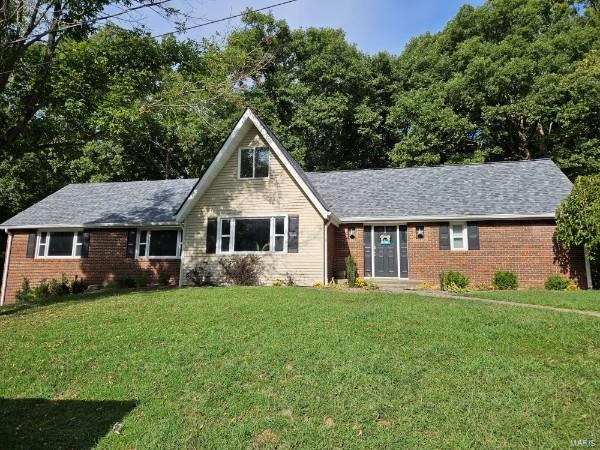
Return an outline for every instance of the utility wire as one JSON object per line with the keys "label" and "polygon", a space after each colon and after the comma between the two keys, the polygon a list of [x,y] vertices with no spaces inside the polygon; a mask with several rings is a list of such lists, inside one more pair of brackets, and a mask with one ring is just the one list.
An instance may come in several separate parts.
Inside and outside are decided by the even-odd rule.
{"label": "utility wire", "polygon": [[[58,29],[55,31],[60,32],[81,26],[116,17],[137,10],[149,7],[156,6],[172,1],[173,0],[162,0],[152,3],[141,4],[134,7],[128,8],[116,13],[95,18],[72,23]],[[26,36],[10,41],[0,43],[1,46],[4,46],[32,40],[36,40],[50,33],[48,31],[34,35]]]}
{"label": "utility wire", "polygon": [[[227,17],[209,21],[204,23],[182,28],[172,31],[150,36],[147,37],[152,38],[158,38],[170,35],[179,34],[187,31],[193,29],[195,29],[213,24],[222,22],[236,18],[244,16],[248,13],[244,12],[238,14],[229,16]],[[288,0],[283,2],[282,2],[256,9],[251,9],[250,13],[251,12],[256,12],[261,11],[295,2],[299,0]],[[30,67],[37,67],[50,64],[54,61],[49,61],[49,62],[34,64],[27,66]],[[0,73],[1,74],[11,73],[13,71],[5,71]],[[127,42],[123,42],[120,44],[127,44]],[[171,0],[164,0],[167,1]]]}

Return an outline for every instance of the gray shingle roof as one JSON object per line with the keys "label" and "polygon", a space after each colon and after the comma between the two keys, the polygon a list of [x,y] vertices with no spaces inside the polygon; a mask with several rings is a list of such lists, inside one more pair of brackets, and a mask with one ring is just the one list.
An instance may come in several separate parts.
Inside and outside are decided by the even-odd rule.
{"label": "gray shingle roof", "polygon": [[549,159],[527,161],[389,169],[324,172],[314,172],[306,174],[332,211],[340,218],[363,217],[381,218],[386,217],[457,216],[467,215],[472,216],[513,214],[520,215],[530,215],[553,214],[560,203],[570,192],[572,184],[556,165]]}
{"label": "gray shingle roof", "polygon": [[198,179],[179,179],[173,180],[122,182],[106,183],[70,184],[8,220],[1,225],[6,227],[25,226],[43,226],[117,224],[175,223],[175,213],[196,183]]}

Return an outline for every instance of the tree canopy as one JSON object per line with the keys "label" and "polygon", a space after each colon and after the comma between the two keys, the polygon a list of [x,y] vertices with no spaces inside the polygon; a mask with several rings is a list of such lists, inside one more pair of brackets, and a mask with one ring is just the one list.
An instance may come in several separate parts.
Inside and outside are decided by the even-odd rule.
{"label": "tree canopy", "polygon": [[[220,36],[196,42],[168,37],[158,41],[142,30],[127,30],[112,24],[64,33],[56,43],[42,37],[13,55],[5,48],[0,54],[5,82],[0,88],[0,122],[4,139],[0,149],[0,222],[70,182],[113,181],[201,176],[245,107],[255,108],[306,170],[323,170],[405,166],[550,157],[571,177],[600,173],[600,16],[594,2],[565,0],[493,0],[479,7],[463,6],[441,32],[415,37],[400,55],[363,53],[347,41],[343,31],[325,28],[290,29],[286,22],[270,15],[248,11],[241,26],[224,39]],[[97,14],[107,1],[84,2],[90,9],[79,13],[82,18]],[[0,33],[3,43],[18,36],[18,30],[5,28]],[[25,109],[28,117],[16,134],[11,132]],[[51,62],[45,63],[49,45],[53,45]],[[39,91],[35,84],[41,75],[44,81]],[[38,72],[43,62],[48,72]]]}

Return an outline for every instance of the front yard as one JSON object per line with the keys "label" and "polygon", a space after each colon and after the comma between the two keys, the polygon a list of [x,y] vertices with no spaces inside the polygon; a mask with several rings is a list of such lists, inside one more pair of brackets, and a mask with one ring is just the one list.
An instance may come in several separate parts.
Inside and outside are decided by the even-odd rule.
{"label": "front yard", "polygon": [[521,303],[525,303],[557,307],[583,310],[600,311],[600,291],[596,290],[584,290],[567,292],[563,291],[535,290],[521,290],[517,291],[506,290],[502,291],[495,291],[475,292],[467,294],[468,296]]}
{"label": "front yard", "polygon": [[592,317],[406,294],[354,293],[297,288],[216,288],[175,290],[102,296],[0,315],[0,437],[7,448],[69,447],[130,448],[272,448],[525,447],[569,448],[573,440],[600,439],[600,320]]}

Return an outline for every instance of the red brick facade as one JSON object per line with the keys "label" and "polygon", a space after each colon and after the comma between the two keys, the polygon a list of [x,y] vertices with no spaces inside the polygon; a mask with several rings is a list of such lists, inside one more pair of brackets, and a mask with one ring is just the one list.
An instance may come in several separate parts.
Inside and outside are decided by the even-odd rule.
{"label": "red brick facade", "polygon": [[76,276],[87,284],[101,284],[122,278],[146,275],[150,282],[156,282],[159,273],[165,272],[171,275],[171,283],[177,283],[179,276],[180,261],[175,259],[135,259],[126,257],[127,237],[127,230],[119,229],[97,229],[90,232],[89,254],[88,258],[72,259],[49,259],[27,258],[26,254],[28,235],[28,231],[18,231],[13,234],[8,270],[5,303],[14,303],[16,291],[20,288],[23,278],[27,277],[33,287],[43,279],[60,279],[63,272],[70,280]]}
{"label": "red brick facade", "polygon": [[[434,223],[424,224],[425,230],[424,238],[416,239],[416,224],[408,224],[408,255],[409,279],[427,282],[435,286],[439,285],[439,276],[441,272],[452,270],[458,271],[470,277],[472,284],[490,284],[494,272],[502,270],[514,271],[517,275],[520,287],[541,288],[549,275],[558,274],[572,278],[582,288],[586,287],[585,259],[582,250],[572,251],[567,254],[561,250],[554,240],[555,225],[552,221],[494,221],[479,223],[480,250],[461,251],[439,250],[439,224]],[[336,231],[336,245],[334,261],[334,274],[341,278],[345,269],[344,257],[353,255],[357,263],[359,275],[364,276],[363,232],[361,224],[341,225]],[[356,236],[354,240],[348,238],[348,229],[353,226],[356,230]]]}

